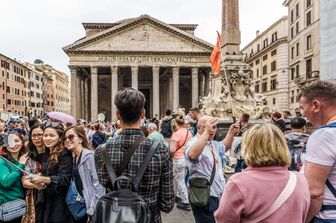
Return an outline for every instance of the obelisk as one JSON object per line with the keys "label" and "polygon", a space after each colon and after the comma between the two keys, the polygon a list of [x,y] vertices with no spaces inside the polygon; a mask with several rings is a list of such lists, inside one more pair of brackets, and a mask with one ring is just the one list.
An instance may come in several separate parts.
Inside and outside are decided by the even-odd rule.
{"label": "obelisk", "polygon": [[242,59],[240,51],[240,44],[241,38],[240,40],[239,17],[239,5],[238,0],[222,0],[222,55],[223,61],[229,60],[237,60],[241,61]]}

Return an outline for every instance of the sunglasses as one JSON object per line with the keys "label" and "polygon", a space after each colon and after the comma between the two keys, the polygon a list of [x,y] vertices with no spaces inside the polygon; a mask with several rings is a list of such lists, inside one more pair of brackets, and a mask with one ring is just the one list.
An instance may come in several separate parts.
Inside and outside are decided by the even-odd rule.
{"label": "sunglasses", "polygon": [[68,140],[71,141],[73,141],[76,136],[73,134],[69,134],[68,136],[64,136],[63,140],[64,138],[64,142]]}
{"label": "sunglasses", "polygon": [[59,127],[64,128],[63,124],[60,122],[48,122],[45,124],[45,128],[49,128],[50,127],[55,128]]}

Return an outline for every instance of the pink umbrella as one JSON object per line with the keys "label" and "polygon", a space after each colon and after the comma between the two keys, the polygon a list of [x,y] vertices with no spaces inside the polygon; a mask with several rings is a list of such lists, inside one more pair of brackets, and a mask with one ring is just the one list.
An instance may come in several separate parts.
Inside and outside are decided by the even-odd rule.
{"label": "pink umbrella", "polygon": [[57,120],[65,123],[76,124],[76,122],[75,118],[70,115],[66,114],[62,112],[48,112],[47,115],[49,118]]}

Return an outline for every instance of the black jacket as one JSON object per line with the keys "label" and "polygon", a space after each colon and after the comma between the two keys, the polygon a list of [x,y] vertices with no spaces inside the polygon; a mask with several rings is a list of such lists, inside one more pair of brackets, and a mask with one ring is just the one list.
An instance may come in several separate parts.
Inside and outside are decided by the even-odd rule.
{"label": "black jacket", "polygon": [[68,209],[65,201],[68,188],[70,183],[72,172],[73,160],[71,152],[65,149],[58,155],[58,164],[54,165],[48,164],[44,170],[42,170],[42,175],[51,177],[51,184],[47,186],[46,190],[39,191],[37,195],[37,211],[36,217],[37,223],[68,223],[72,222],[72,217]]}

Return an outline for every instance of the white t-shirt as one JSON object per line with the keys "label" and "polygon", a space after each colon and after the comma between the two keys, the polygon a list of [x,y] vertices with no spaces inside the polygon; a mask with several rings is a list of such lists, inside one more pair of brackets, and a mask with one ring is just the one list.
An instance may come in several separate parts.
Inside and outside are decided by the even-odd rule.
{"label": "white t-shirt", "polygon": [[[336,158],[336,128],[334,127],[318,129],[309,137],[306,147],[306,155],[305,159],[310,162],[326,166],[332,166],[332,170],[328,178],[328,179],[335,188],[336,186],[336,164],[335,166]],[[324,195],[323,204],[330,205],[336,205],[336,198],[325,185],[325,191]],[[327,211],[322,211],[316,216],[324,219],[336,219],[336,210],[329,210]]]}

